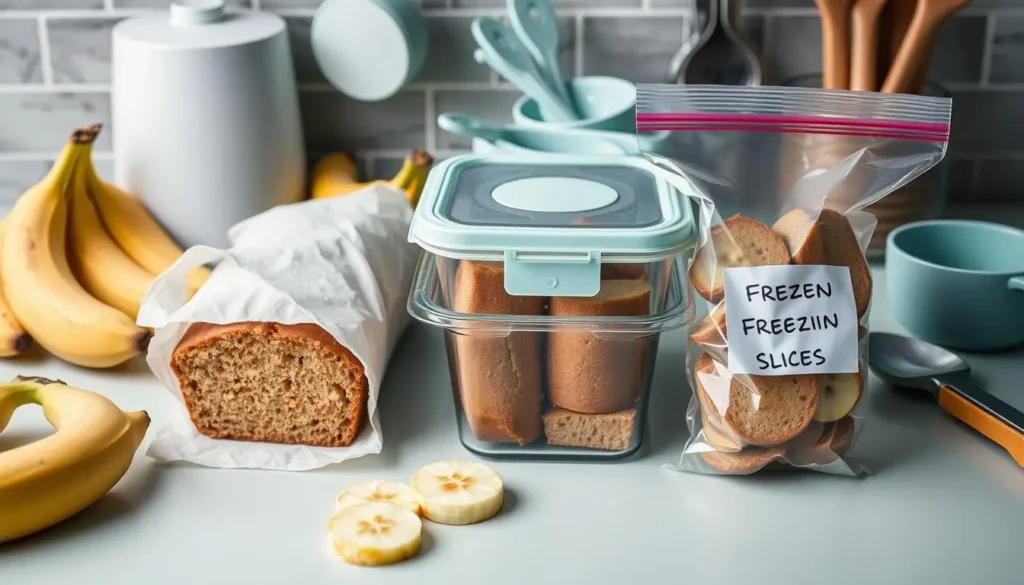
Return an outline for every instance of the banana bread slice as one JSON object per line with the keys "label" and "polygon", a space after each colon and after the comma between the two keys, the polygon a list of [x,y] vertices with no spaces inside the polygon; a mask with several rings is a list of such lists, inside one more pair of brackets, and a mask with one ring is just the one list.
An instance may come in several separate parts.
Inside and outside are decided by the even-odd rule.
{"label": "banana bread slice", "polygon": [[361,362],[325,330],[313,324],[288,325],[266,322],[241,322],[225,325],[197,323],[190,326],[172,354],[171,365],[192,421],[199,432],[212,438],[332,447],[347,446],[356,438],[365,416],[368,394],[368,383]]}
{"label": "banana bread slice", "polygon": [[635,418],[637,412],[635,408],[607,414],[592,414],[578,413],[557,407],[553,407],[543,415],[544,429],[548,444],[553,445],[579,447],[619,451],[626,450],[629,446],[633,435]]}

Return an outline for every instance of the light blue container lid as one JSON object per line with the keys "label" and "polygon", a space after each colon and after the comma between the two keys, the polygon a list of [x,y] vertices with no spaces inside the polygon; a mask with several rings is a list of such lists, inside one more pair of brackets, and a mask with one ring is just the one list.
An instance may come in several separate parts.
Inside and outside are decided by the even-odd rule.
{"label": "light blue container lid", "polygon": [[456,156],[437,164],[429,176],[410,227],[409,240],[440,257],[505,263],[505,288],[509,294],[531,296],[595,296],[599,290],[601,263],[641,263],[661,260],[691,248],[695,242],[695,228],[689,202],[658,174],[653,164],[640,157],[614,158],[556,154],[536,155],[492,153]]}

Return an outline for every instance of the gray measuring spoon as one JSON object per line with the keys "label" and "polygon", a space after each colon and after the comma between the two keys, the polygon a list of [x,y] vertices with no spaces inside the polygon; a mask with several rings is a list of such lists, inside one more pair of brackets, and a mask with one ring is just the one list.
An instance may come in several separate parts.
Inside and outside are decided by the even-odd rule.
{"label": "gray measuring spoon", "polygon": [[676,83],[694,85],[708,84],[757,86],[761,84],[762,73],[759,59],[744,37],[740,34],[736,25],[738,16],[735,0],[709,0],[707,9],[708,23],[697,40],[693,49],[680,58],[674,76]]}
{"label": "gray measuring spoon", "polygon": [[870,333],[869,338],[869,362],[872,372],[891,385],[924,390],[932,394],[942,409],[1006,449],[1018,464],[1024,468],[1024,414],[989,393],[979,389],[970,381],[970,367],[961,357],[943,348],[923,341],[888,333]]}

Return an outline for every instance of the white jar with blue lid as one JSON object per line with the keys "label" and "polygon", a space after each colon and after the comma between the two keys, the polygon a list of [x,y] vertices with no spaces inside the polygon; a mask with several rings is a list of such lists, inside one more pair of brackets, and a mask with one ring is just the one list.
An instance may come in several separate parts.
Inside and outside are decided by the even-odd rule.
{"label": "white jar with blue lid", "polygon": [[683,257],[697,242],[691,205],[642,157],[532,156],[494,153],[460,156],[443,161],[431,172],[411,225],[409,239],[425,249],[408,306],[414,318],[445,328],[461,440],[468,450],[492,458],[615,459],[633,454],[642,443],[660,333],[684,326],[692,319],[692,305],[684,281]]}

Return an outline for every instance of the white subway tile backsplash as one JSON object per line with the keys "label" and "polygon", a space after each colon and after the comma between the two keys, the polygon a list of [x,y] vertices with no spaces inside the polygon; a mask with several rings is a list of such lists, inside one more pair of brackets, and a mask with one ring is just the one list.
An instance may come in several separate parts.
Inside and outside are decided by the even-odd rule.
{"label": "white subway tile backsplash", "polygon": [[416,80],[422,82],[437,82],[470,81],[487,82],[490,78],[490,69],[485,65],[477,63],[473,57],[474,50],[477,46],[471,32],[472,17],[462,17],[440,16],[427,19],[430,33],[429,39],[430,49],[424,66]]}
{"label": "white subway tile backsplash", "polygon": [[948,20],[941,29],[935,51],[930,63],[929,80],[950,83],[980,82],[986,30],[986,18],[982,16],[960,16]]}
{"label": "white subway tile backsplash", "polygon": [[999,16],[996,21],[991,51],[990,83],[1024,83],[1024,16]]}
{"label": "white subway tile backsplash", "polygon": [[40,43],[38,32],[38,22],[34,19],[12,19],[8,20],[0,20],[0,84],[10,84],[37,83],[42,81]]}
{"label": "white subway tile backsplash", "polygon": [[111,80],[111,30],[120,19],[116,18],[97,18],[75,19],[54,19],[47,22],[50,47],[50,55],[55,83],[105,83]]}
{"label": "white subway tile backsplash", "polygon": [[261,0],[260,3],[261,8],[265,10],[287,9],[298,8],[315,8],[322,4],[322,0]]}
{"label": "white subway tile backsplash", "polygon": [[810,73],[820,73],[822,65],[821,52],[817,50],[808,50],[808,46],[819,47],[821,42],[821,23],[818,17],[781,17],[771,16],[766,19],[764,35],[765,39],[762,60],[767,82],[771,84],[780,84],[794,77]]}
{"label": "white subway tile backsplash", "polygon": [[662,82],[667,79],[669,63],[682,44],[684,21],[682,17],[657,17],[622,18],[616,17],[585,17],[583,25],[583,74],[588,75],[603,75],[619,77],[637,82]]}
{"label": "white subway tile backsplash", "polygon": [[[113,0],[114,8],[153,8],[166,9],[169,4],[169,0]],[[242,7],[251,7],[251,0],[226,0],[227,6]],[[101,3],[103,0],[96,0]]]}
{"label": "white subway tile backsplash", "polygon": [[333,91],[304,92],[300,97],[306,143],[311,150],[322,152],[421,147],[425,144],[425,95],[423,91],[408,90],[400,93],[384,101],[371,103],[355,101]]}
{"label": "white subway tile backsplash", "polygon": [[52,163],[43,159],[42,161],[0,161],[0,209],[8,209],[20,195],[46,175]]}
{"label": "white subway tile backsplash", "polygon": [[[642,5],[642,0],[551,0],[552,5],[558,8],[581,8],[598,7],[621,8],[627,9],[633,7],[638,7]],[[456,8],[477,8],[481,7],[494,8],[504,8],[506,5],[506,0],[452,0],[452,6]]]}
{"label": "white subway tile backsplash", "polygon": [[952,118],[951,149],[962,152],[1022,150],[1024,134],[1020,129],[1024,128],[1024,96],[1021,92],[978,89],[966,89],[953,91],[953,111]]}
{"label": "white subway tile backsplash", "polygon": [[110,99],[107,93],[66,93],[32,92],[0,93],[0,153],[26,151],[34,152],[47,151],[57,151],[63,146],[74,129],[99,123],[108,127],[97,139],[95,149],[100,150],[110,150],[111,144],[109,126],[110,121]]}
{"label": "white subway tile backsplash", "polygon": [[[352,150],[364,171],[388,178],[399,169],[404,151],[421,145],[448,155],[468,148],[469,141],[440,131],[433,117],[442,112],[463,112],[498,122],[511,122],[511,106],[520,94],[471,57],[475,46],[468,25],[477,14],[505,15],[506,0],[411,0],[430,10],[426,18],[431,29],[431,53],[413,88],[381,103],[362,103],[343,97],[325,85],[310,48],[309,29],[313,12],[324,0],[227,0],[230,6],[282,12],[287,20],[297,79],[303,85],[301,100],[309,153]],[[110,95],[101,90],[110,80],[110,28],[129,11],[165,10],[170,0],[0,0],[0,207],[41,177],[51,163],[46,159],[59,150],[73,127],[110,120]],[[950,151],[950,199],[954,201],[1024,198],[1015,188],[1024,180],[1024,109],[1024,89],[1024,2],[1020,0],[973,0],[966,10],[943,26],[932,65],[931,78],[954,88],[954,128]],[[562,75],[612,75],[643,82],[665,81],[670,60],[681,44],[691,0],[551,0],[559,13]],[[813,0],[739,0],[750,12],[740,20],[744,33],[761,54],[769,83],[820,70],[820,25]],[[108,156],[97,163],[101,173],[111,173],[109,128],[100,137],[97,149]]]}
{"label": "white subway tile backsplash", "polygon": [[1024,157],[1016,157],[1012,158],[996,158],[978,161],[977,183],[974,187],[974,200],[999,201],[1019,201],[1024,198],[1024,193],[1021,188],[1024,183]]}
{"label": "white subway tile backsplash", "polygon": [[0,0],[0,10],[37,10],[60,9],[100,9],[104,8],[104,0]]}
{"label": "white subway tile backsplash", "polygon": [[296,80],[300,83],[317,83],[324,82],[325,78],[317,65],[313,52],[310,38],[312,17],[297,17],[287,16],[285,20],[288,28],[290,48],[294,64]]}

